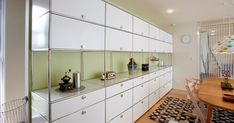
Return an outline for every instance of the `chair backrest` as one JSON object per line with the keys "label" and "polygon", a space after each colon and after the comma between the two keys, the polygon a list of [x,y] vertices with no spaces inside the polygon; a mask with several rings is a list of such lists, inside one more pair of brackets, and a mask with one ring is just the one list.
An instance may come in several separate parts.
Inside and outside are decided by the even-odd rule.
{"label": "chair backrest", "polygon": [[192,101],[193,105],[194,105],[194,109],[196,113],[196,114],[201,121],[203,123],[205,123],[205,115],[204,110],[203,112],[201,108],[198,104],[199,100],[196,95],[197,90],[198,92],[197,88],[198,84],[194,81],[186,79],[186,84],[185,86],[191,101]]}

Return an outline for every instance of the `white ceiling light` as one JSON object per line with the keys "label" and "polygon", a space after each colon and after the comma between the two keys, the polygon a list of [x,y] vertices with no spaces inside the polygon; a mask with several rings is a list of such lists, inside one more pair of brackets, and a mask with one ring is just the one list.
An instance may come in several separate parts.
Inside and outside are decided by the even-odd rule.
{"label": "white ceiling light", "polygon": [[165,11],[169,14],[171,14],[175,12],[175,10],[173,9],[168,9]]}

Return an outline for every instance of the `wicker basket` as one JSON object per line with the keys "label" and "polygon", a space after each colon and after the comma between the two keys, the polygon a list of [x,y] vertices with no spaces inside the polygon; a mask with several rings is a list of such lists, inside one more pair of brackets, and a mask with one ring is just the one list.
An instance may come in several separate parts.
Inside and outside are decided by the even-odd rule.
{"label": "wicker basket", "polygon": [[26,111],[26,104],[28,100],[28,99],[26,96],[25,98],[13,100],[5,103],[1,105],[0,110],[0,123],[26,123],[27,118]]}

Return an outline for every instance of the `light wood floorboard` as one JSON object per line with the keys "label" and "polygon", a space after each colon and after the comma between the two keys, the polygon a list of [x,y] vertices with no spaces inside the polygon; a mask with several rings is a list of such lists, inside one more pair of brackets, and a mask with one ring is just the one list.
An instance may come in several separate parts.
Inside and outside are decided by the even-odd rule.
{"label": "light wood floorboard", "polygon": [[148,116],[157,109],[160,105],[161,104],[162,104],[165,97],[169,96],[178,97],[176,98],[186,99],[187,97],[187,92],[182,90],[179,90],[173,89],[165,96],[153,106],[152,107],[152,108],[147,111],[143,116],[138,119],[135,123],[156,123],[155,121],[151,120],[150,120]]}

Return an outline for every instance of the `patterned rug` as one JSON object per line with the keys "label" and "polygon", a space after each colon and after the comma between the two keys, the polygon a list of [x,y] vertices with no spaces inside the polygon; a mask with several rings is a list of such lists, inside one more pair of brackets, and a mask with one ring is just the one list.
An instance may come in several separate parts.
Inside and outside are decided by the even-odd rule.
{"label": "patterned rug", "polygon": [[[174,97],[166,97],[166,98],[162,104],[149,116],[150,119],[161,123],[166,123],[170,120],[187,123],[200,123],[200,120],[193,114],[192,114],[194,107],[191,101]],[[234,113],[233,111],[229,111],[217,108],[216,108],[213,110],[211,123],[234,123]]]}
{"label": "patterned rug", "polygon": [[170,120],[179,121],[179,122],[194,123],[198,123],[201,121],[199,120],[198,120],[196,116],[192,114],[194,107],[191,101],[185,100],[186,99],[181,99],[173,97],[166,97],[166,98],[162,104],[149,116],[150,119],[161,123],[166,123]]}

